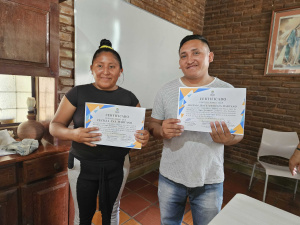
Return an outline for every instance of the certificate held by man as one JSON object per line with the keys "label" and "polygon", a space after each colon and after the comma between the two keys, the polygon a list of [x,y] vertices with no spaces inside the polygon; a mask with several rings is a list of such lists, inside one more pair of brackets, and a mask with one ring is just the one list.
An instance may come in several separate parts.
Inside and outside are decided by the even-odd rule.
{"label": "certificate held by man", "polygon": [[137,142],[134,135],[137,130],[144,130],[145,112],[145,108],[125,106],[115,105],[96,103],[89,103],[88,101],[85,105],[85,128],[94,127],[98,127],[100,131],[96,131],[102,134],[101,140],[93,143],[100,145],[104,145],[120,147],[139,149],[142,147],[141,143]]}
{"label": "certificate held by man", "polygon": [[210,124],[211,122],[220,121],[218,122],[224,121],[232,134],[240,135],[244,135],[245,110],[246,100],[246,88],[214,88],[192,87],[179,87],[179,97],[177,118],[181,120],[181,124],[184,126],[184,130],[207,132],[212,132]]}

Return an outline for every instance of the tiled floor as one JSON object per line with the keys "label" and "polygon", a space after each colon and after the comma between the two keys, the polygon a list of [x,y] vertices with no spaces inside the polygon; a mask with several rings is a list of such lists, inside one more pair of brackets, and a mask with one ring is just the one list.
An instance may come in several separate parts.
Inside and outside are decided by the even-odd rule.
{"label": "tiled floor", "polygon": [[[160,214],[157,194],[158,176],[158,171],[153,171],[134,180],[127,182],[121,199],[120,224],[125,225],[160,225]],[[233,198],[236,193],[242,193],[257,199],[262,200],[263,195],[264,181],[256,179],[254,179],[251,191],[249,193],[248,188],[250,177],[246,175],[230,169],[225,169],[224,196],[223,203],[223,207]],[[293,191],[273,184],[269,183],[267,192],[266,203],[270,204],[274,206],[294,214],[300,216],[300,193],[297,195],[295,200],[293,200]],[[186,208],[182,225],[193,225],[191,211],[188,202]],[[96,212],[93,221],[94,225],[101,225],[101,212]]]}

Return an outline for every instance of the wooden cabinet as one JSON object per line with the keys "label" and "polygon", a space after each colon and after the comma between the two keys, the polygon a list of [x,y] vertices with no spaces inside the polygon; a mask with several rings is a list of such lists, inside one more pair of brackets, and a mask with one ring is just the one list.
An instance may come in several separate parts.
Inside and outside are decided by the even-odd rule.
{"label": "wooden cabinet", "polygon": [[18,196],[17,189],[16,187],[12,188],[8,187],[16,186],[17,182],[16,170],[16,166],[17,165],[13,164],[12,165],[8,165],[6,166],[0,167],[0,190],[5,189],[4,191],[0,191],[0,225],[9,225],[17,225],[18,223]]}
{"label": "wooden cabinet", "polygon": [[[21,186],[22,206],[22,224],[27,225],[40,225],[45,224],[68,225],[68,216],[69,186],[67,176],[66,169],[68,158],[68,153],[61,153],[37,159],[34,159],[23,162],[23,167],[22,171],[23,175],[23,181],[25,184]],[[63,171],[59,176],[44,180],[41,179],[55,175]],[[41,180],[41,181],[35,182],[37,180]]]}
{"label": "wooden cabinet", "polygon": [[32,1],[28,0],[0,0],[0,74],[22,75],[39,76],[58,76],[59,68],[59,5],[58,0],[36,0]]}
{"label": "wooden cabinet", "polygon": [[0,192],[0,224],[3,225],[18,225],[18,195],[17,190],[16,188],[12,188],[14,189],[3,191],[5,192]]}
{"label": "wooden cabinet", "polygon": [[68,225],[68,216],[69,186],[66,173],[64,175],[43,181],[28,185],[24,185],[21,187],[22,203],[22,224],[27,225],[47,225],[45,224],[53,225],[51,224],[60,225]]}
{"label": "wooden cabinet", "polygon": [[[0,225],[69,225],[69,204],[70,194],[67,173],[68,151],[69,147],[63,147],[63,150],[58,147],[48,147],[40,146],[39,150],[35,153],[25,156],[12,155],[8,156],[0,157]],[[10,161],[5,160],[7,157]]]}
{"label": "wooden cabinet", "polygon": [[25,183],[29,183],[36,180],[56,174],[63,171],[66,171],[66,167],[68,162],[68,153],[60,153],[54,155],[46,156],[42,158],[34,159],[23,162],[23,182]]}

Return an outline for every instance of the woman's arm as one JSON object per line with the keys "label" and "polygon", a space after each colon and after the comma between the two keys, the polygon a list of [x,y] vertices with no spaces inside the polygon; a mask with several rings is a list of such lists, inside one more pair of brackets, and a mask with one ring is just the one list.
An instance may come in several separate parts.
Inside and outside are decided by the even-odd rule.
{"label": "woman's arm", "polygon": [[98,130],[98,128],[80,128],[74,129],[68,128],[69,125],[72,119],[74,113],[76,109],[69,101],[65,96],[64,96],[59,106],[57,111],[54,116],[54,117],[50,123],[50,134],[62,140],[68,140],[75,141],[77,142],[86,144],[90,146],[96,146],[95,144],[89,143],[95,141],[99,141],[100,139],[101,134],[97,133],[89,133],[92,131]]}
{"label": "woman's arm", "polygon": [[300,145],[299,143],[296,150],[295,148],[295,150],[289,161],[289,168],[293,176],[297,174],[297,172],[300,172],[300,150],[297,149],[300,149]]}

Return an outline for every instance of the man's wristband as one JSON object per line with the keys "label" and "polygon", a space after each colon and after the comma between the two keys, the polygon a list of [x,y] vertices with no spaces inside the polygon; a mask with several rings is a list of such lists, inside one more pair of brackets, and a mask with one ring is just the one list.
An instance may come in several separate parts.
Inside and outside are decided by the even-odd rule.
{"label": "man's wristband", "polygon": [[299,147],[295,148],[299,151],[300,151],[300,148]]}

